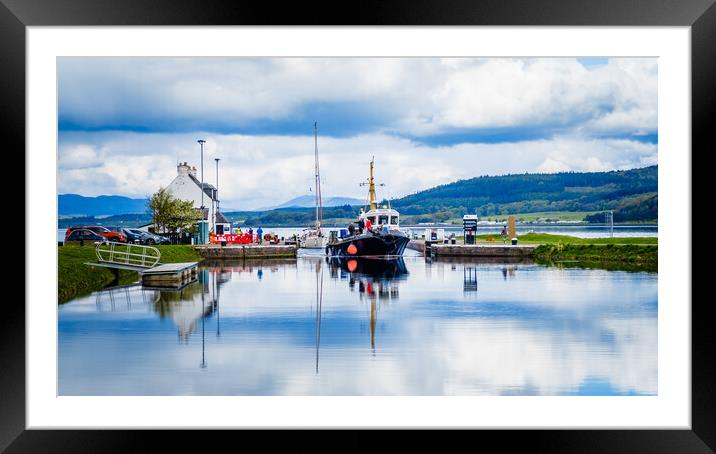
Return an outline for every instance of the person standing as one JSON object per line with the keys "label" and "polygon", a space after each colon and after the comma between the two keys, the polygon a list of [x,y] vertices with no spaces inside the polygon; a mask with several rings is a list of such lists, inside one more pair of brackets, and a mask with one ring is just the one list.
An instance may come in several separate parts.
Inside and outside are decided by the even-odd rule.
{"label": "person standing", "polygon": [[501,232],[501,235],[503,243],[504,244],[506,243],[507,231],[506,226],[503,226],[503,228]]}
{"label": "person standing", "polygon": [[249,241],[252,242],[254,241],[253,236],[253,228],[251,227],[249,227],[248,231],[249,237]]}
{"label": "person standing", "polygon": [[358,221],[358,230],[359,234],[362,234],[364,230],[365,226],[365,223],[363,219],[361,217]]}
{"label": "person standing", "polygon": [[371,232],[372,227],[372,223],[370,219],[371,218],[366,218],[365,223],[365,228],[367,232]]}
{"label": "person standing", "polygon": [[259,226],[257,230],[258,239],[258,243],[261,244],[262,244],[263,236],[263,229]]}
{"label": "person standing", "polygon": [[354,236],[355,232],[355,226],[353,222],[351,222],[348,226],[349,237],[350,236]]}

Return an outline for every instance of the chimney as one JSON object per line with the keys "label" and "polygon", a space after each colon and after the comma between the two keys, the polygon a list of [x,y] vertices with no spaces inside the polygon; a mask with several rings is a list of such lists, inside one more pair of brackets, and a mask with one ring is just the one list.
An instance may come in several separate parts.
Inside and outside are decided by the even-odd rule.
{"label": "chimney", "polygon": [[181,162],[177,167],[177,171],[178,175],[185,175],[189,174],[195,176],[196,176],[196,167],[189,166],[186,162]]}

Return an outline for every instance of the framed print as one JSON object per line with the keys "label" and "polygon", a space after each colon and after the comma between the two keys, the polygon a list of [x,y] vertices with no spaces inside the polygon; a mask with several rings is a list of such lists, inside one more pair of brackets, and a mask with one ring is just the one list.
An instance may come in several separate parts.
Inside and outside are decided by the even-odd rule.
{"label": "framed print", "polygon": [[[279,12],[265,6],[157,2],[150,5],[2,0],[2,100],[7,150],[24,150],[26,179],[23,233],[11,221],[7,232],[25,245],[25,306],[11,303],[3,320],[2,427],[0,446],[10,452],[42,450],[49,444],[67,449],[133,450],[139,429],[481,429],[480,435],[505,441],[499,429],[519,430],[525,446],[553,450],[710,452],[714,447],[713,339],[702,300],[692,298],[692,236],[709,239],[704,227],[692,231],[692,150],[706,148],[713,137],[716,9],[711,0],[675,5],[643,0],[627,4],[479,2],[363,5],[349,16],[296,5]],[[361,446],[361,432],[347,435],[351,449]],[[171,432],[188,443],[192,433]]]}

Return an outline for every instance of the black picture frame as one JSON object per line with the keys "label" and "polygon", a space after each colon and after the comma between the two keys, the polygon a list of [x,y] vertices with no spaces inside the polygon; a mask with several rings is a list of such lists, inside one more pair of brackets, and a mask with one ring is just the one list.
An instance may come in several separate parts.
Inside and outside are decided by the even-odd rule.
{"label": "black picture frame", "polygon": [[[674,0],[557,0],[547,1],[489,0],[456,0],[449,3],[433,0],[393,1],[366,1],[349,5],[333,3],[212,2],[207,0],[0,0],[0,122],[6,157],[14,155],[12,165],[19,164],[25,145],[25,78],[26,26],[153,25],[434,25],[454,26],[501,25],[562,26],[691,26],[692,150],[708,150],[716,140],[714,127],[710,123],[716,109],[716,7],[713,0],[678,1]],[[517,431],[520,435],[499,431],[461,432],[459,442],[451,434],[444,448],[455,449],[465,440],[474,447],[489,446],[492,440],[508,451],[516,446],[547,451],[594,452],[713,452],[716,448],[716,350],[707,299],[692,303],[692,430],[589,430]],[[137,431],[55,431],[25,430],[25,306],[7,295],[3,300],[0,336],[0,452],[58,452],[134,451],[147,449],[146,439],[162,436],[167,432]],[[276,445],[316,447],[315,434],[292,432],[289,437],[257,435],[273,449]],[[375,448],[365,434],[334,432],[342,441],[337,449],[355,451]],[[205,447],[206,436],[187,431],[173,432],[170,437],[188,450],[193,445]],[[426,433],[414,431],[399,439],[381,442],[380,448],[405,447],[404,441],[423,443]],[[37,264],[26,263],[25,283],[33,270]],[[251,445],[243,433],[237,447]]]}

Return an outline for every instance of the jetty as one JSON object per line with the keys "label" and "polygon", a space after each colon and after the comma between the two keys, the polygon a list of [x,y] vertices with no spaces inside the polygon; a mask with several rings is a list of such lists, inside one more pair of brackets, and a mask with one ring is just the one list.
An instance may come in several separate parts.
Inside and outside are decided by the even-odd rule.
{"label": "jetty", "polygon": [[430,247],[430,254],[434,257],[484,257],[497,258],[495,257],[506,258],[521,257],[523,258],[532,257],[538,245],[500,245],[478,244],[432,244]]}
{"label": "jetty", "polygon": [[420,252],[427,256],[438,257],[467,257],[500,258],[529,258],[533,256],[534,252],[538,245],[534,244],[518,244],[514,245],[510,244],[489,243],[467,244],[453,242],[446,239],[441,241],[412,240],[408,243],[407,248]]}
{"label": "jetty", "polygon": [[208,245],[197,245],[193,248],[205,259],[225,259],[229,260],[246,259],[283,258],[292,258],[297,256],[297,246],[294,244],[268,244],[264,245],[258,244],[231,244],[224,246],[216,244],[210,244]]}
{"label": "jetty", "polygon": [[158,263],[162,253],[156,248],[151,246],[112,242],[96,243],[95,251],[98,261],[84,263],[88,266],[107,268],[118,274],[119,270],[135,271],[140,275],[143,285],[153,287],[182,287],[196,278],[198,267],[198,262],[169,263],[165,264]]}

